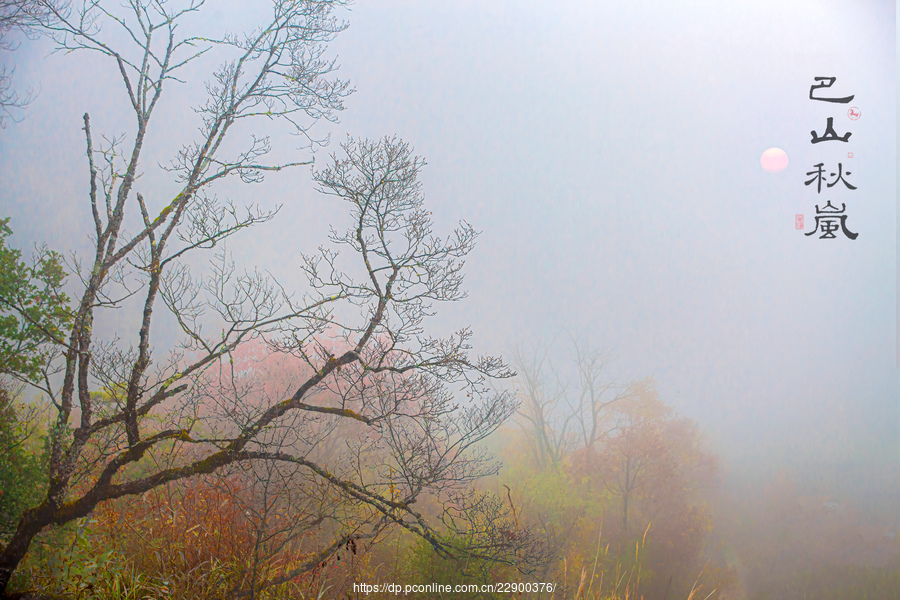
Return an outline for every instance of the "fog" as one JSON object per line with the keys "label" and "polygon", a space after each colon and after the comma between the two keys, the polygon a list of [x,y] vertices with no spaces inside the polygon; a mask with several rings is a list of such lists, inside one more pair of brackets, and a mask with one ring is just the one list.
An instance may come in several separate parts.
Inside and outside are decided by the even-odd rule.
{"label": "fog", "polygon": [[[898,368],[897,37],[895,4],[878,0],[721,2],[705,1],[525,2],[378,1],[360,1],[339,13],[350,25],[328,48],[355,90],[336,123],[318,122],[310,134],[331,143],[311,151],[304,140],[270,128],[277,157],[326,164],[345,137],[399,136],[428,161],[421,174],[426,205],[440,234],[464,219],[482,233],[465,264],[467,299],[440,307],[428,330],[444,335],[470,324],[476,351],[507,356],[517,348],[547,348],[563,379],[573,379],[572,338],[614,354],[608,374],[623,383],[652,376],[661,402],[699,424],[707,445],[723,462],[709,545],[791,547],[771,530],[751,538],[736,514],[765,523],[751,504],[790,494],[835,502],[832,512],[852,514],[853,523],[826,539],[845,550],[839,557],[808,554],[808,568],[837,563],[881,565],[853,545],[862,529],[892,541],[900,527],[900,380]],[[114,63],[99,55],[54,53],[47,39],[25,40],[5,58],[15,64],[15,86],[39,90],[33,103],[0,132],[0,216],[10,216],[15,248],[45,242],[53,249],[86,251],[91,230],[81,115],[89,111],[97,136],[132,132],[134,124]],[[345,210],[314,190],[308,167],[268,175],[264,184],[222,188],[235,201],[284,206],[276,219],[227,246],[241,265],[265,267],[285,285],[299,287],[300,254],[327,242],[328,226],[346,227]],[[197,102],[207,70],[196,64],[167,88],[148,147],[143,194],[166,198],[174,189],[160,168],[200,122],[184,106]],[[235,29],[256,21],[257,5],[229,2],[206,7],[189,21],[202,30]],[[846,204],[846,228],[859,237],[804,235],[816,228],[816,206]],[[850,187],[804,185],[818,162],[830,173],[841,163]],[[738,568],[746,587],[779,599],[777,577]],[[770,147],[782,148],[790,158],[786,170],[770,174],[760,166],[760,155]],[[808,96],[817,76],[836,78],[822,96],[855,96],[849,104],[813,101]],[[847,142],[811,143],[811,130],[821,135],[830,116],[839,135],[853,132]],[[160,346],[175,330],[170,322],[157,332]],[[850,105],[862,112],[858,121],[847,116]],[[795,230],[795,215],[804,215],[804,228]]]}

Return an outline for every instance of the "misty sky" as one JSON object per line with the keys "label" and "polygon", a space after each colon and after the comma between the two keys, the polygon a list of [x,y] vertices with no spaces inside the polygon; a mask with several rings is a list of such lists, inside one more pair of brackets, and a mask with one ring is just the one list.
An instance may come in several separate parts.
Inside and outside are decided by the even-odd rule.
{"label": "misty sky", "polygon": [[[443,310],[435,325],[441,333],[470,323],[478,350],[502,354],[515,345],[557,338],[559,360],[566,358],[566,331],[618,353],[616,372],[622,377],[656,376],[663,399],[702,423],[726,453],[745,456],[799,449],[834,460],[855,456],[895,460],[900,456],[900,382],[897,365],[897,260],[895,4],[883,1],[767,1],[441,2],[361,1],[343,13],[351,25],[333,45],[344,75],[356,87],[338,124],[324,124],[315,130],[336,140],[398,134],[429,160],[423,177],[427,202],[442,233],[464,218],[483,233],[467,267],[468,300]],[[0,213],[10,216],[20,248],[43,241],[58,249],[84,248],[90,222],[81,115],[90,111],[95,132],[123,133],[132,126],[114,64],[97,56],[52,54],[46,42],[25,42],[14,55],[17,86],[41,89],[24,120],[0,131]],[[278,220],[230,248],[290,281],[301,252],[325,243],[328,223],[341,223],[344,208],[313,192],[306,168],[250,188],[233,187],[234,199],[286,204]],[[185,107],[202,88],[199,70],[164,98],[150,150],[153,160],[166,161],[195,124]],[[804,214],[809,232],[817,205],[847,203],[847,225],[859,238],[823,240],[794,229],[795,214]],[[194,21],[207,31],[255,22],[250,3],[212,3]],[[853,95],[862,118],[849,121],[846,105],[812,101],[807,97],[815,76],[835,76],[834,95]],[[818,193],[803,181],[818,161],[833,171],[841,161],[856,192],[839,185]],[[759,155],[772,145],[785,149],[791,164],[775,175],[760,168]],[[830,115],[839,134],[852,131],[849,142],[810,143],[810,130],[822,132]],[[163,195],[168,188],[150,168],[147,186]],[[280,136],[283,148],[297,147],[297,139]],[[318,150],[315,160],[324,165],[328,152]]]}

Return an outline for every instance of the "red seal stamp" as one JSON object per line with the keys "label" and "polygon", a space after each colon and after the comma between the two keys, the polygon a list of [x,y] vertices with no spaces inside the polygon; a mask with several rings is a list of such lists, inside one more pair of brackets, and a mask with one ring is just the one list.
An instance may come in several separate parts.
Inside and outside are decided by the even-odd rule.
{"label": "red seal stamp", "polygon": [[804,215],[802,214],[796,214],[795,217],[795,229],[798,230],[802,230],[804,227]]}
{"label": "red seal stamp", "polygon": [[861,110],[857,107],[852,107],[848,109],[848,117],[852,120],[858,120],[861,116]]}

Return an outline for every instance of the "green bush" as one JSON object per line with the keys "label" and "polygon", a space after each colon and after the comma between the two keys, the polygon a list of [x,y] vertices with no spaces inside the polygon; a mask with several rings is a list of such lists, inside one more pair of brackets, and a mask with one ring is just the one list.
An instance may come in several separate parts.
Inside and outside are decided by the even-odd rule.
{"label": "green bush", "polygon": [[[460,584],[475,585],[493,584],[499,582],[514,582],[519,580],[520,576],[513,566],[486,560],[470,559],[445,559],[438,555],[429,543],[418,537],[407,551],[405,583],[416,584],[433,584],[454,585]],[[510,594],[462,593],[450,594],[458,599],[476,598],[481,599],[508,598]],[[466,540],[459,536],[451,544],[461,550],[466,548]]]}
{"label": "green bush", "polygon": [[15,530],[16,525],[23,511],[39,503],[46,489],[46,471],[47,455],[45,437],[41,435],[36,410],[29,411],[22,405],[17,406],[8,388],[0,385],[0,543],[5,543]]}

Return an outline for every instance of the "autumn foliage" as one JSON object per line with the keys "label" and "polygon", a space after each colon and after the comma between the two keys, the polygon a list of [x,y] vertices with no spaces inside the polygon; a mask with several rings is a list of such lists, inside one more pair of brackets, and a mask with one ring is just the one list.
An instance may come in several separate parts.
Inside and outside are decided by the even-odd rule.
{"label": "autumn foliage", "polygon": [[548,565],[545,576],[568,582],[570,592],[589,589],[595,590],[584,597],[608,597],[595,591],[613,581],[621,582],[615,594],[657,597],[684,598],[702,588],[704,597],[715,589],[734,583],[735,577],[718,559],[709,560],[716,550],[708,547],[712,516],[708,501],[717,483],[720,471],[718,459],[708,450],[697,424],[676,414],[662,402],[652,378],[630,383],[627,392],[602,409],[600,432],[590,445],[568,442],[556,432],[542,437],[561,440],[557,447],[568,448],[556,465],[524,460],[520,457],[538,454],[524,452],[534,429],[507,430],[508,452],[503,477],[522,503],[522,517],[538,524],[549,546],[554,547],[557,560]]}

